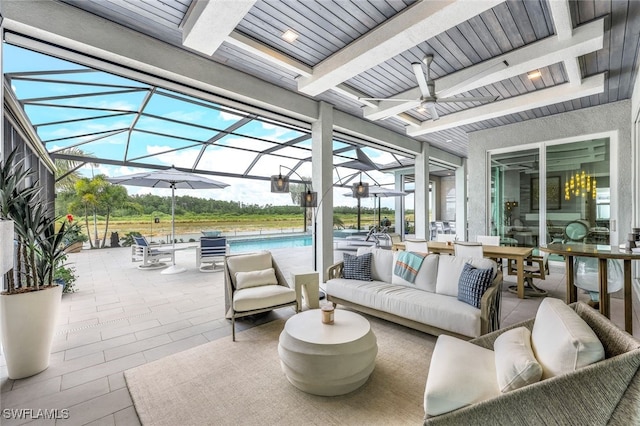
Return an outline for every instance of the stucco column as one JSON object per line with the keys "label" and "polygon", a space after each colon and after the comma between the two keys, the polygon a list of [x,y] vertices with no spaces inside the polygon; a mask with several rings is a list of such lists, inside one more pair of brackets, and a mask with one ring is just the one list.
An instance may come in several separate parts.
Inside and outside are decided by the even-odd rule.
{"label": "stucco column", "polygon": [[429,143],[423,143],[421,153],[416,156],[415,161],[415,192],[414,196],[415,204],[415,237],[418,239],[427,239],[428,233],[429,191],[428,193],[429,177]]}
{"label": "stucco column", "polygon": [[[404,201],[405,197],[394,197],[395,205],[395,215],[394,220],[395,232],[399,234],[401,238],[404,236],[405,228],[405,203]],[[400,191],[404,191],[404,174],[401,172],[396,172],[394,177],[395,183],[394,188]]]}
{"label": "stucco column", "polygon": [[327,267],[333,264],[333,188],[333,105],[320,101],[318,119],[312,123],[312,174],[313,188],[318,194],[318,205],[314,217],[315,221],[313,225],[315,230],[314,237],[315,256],[316,260],[314,266],[316,271],[320,272],[320,276],[323,282],[326,281],[325,273]]}
{"label": "stucco column", "polygon": [[463,160],[461,166],[456,168],[455,173],[456,203],[456,235],[459,240],[468,241],[470,237],[467,232],[467,204],[466,200],[467,196],[467,161]]}

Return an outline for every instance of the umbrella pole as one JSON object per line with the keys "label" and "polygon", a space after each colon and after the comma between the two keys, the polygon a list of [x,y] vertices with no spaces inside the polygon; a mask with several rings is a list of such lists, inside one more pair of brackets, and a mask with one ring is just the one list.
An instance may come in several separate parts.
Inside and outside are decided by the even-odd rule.
{"label": "umbrella pole", "polygon": [[172,203],[171,207],[172,219],[172,240],[173,260],[173,264],[169,267],[160,272],[162,274],[175,274],[180,273],[186,271],[186,268],[176,266],[175,259],[175,251],[176,253],[175,244],[175,185],[173,184],[171,185],[172,193]]}

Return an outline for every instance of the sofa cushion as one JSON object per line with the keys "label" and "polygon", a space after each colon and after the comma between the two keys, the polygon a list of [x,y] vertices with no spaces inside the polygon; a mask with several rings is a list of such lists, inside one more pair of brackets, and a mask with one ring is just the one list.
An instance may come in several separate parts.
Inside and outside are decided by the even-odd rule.
{"label": "sofa cushion", "polygon": [[238,272],[244,272],[267,269],[273,267],[271,253],[267,251],[262,251],[262,252],[240,255],[236,255],[227,257],[226,262],[233,286],[236,287],[236,278],[235,274]]}
{"label": "sofa cushion", "polygon": [[348,253],[344,253],[343,257],[344,265],[343,273],[345,278],[363,281],[371,281],[371,260],[372,256],[371,253],[365,253],[361,255],[352,255]]}
{"label": "sofa cushion", "polygon": [[357,255],[368,253],[372,253],[371,268],[371,278],[374,280],[382,281],[390,283],[392,280],[393,258],[393,253],[391,250],[387,250],[374,247],[359,247],[357,251]]}
{"label": "sofa cushion", "polygon": [[457,299],[470,305],[480,309],[482,296],[492,283],[493,270],[491,268],[481,269],[475,267],[468,263],[464,265],[464,266],[459,278],[458,285],[458,294]]}
{"label": "sofa cushion", "polygon": [[531,332],[525,327],[518,327],[502,333],[495,341],[494,345],[495,361],[497,377],[497,381],[500,389],[503,393],[523,387],[530,384],[538,382],[542,376],[542,368],[535,357],[531,345]]}
{"label": "sofa cushion", "polygon": [[441,335],[437,340],[430,363],[425,390],[424,401],[425,413],[429,416],[436,416],[498,396],[500,392],[497,382],[494,358],[494,352],[490,350],[451,336]]}
{"label": "sofa cushion", "polygon": [[236,283],[236,289],[240,289],[259,286],[266,285],[277,285],[278,283],[274,268],[267,268],[267,269],[243,272],[241,271],[235,273]]}
{"label": "sofa cushion", "polygon": [[[435,254],[430,254],[424,259],[413,284],[392,273],[391,283],[399,285],[405,285],[414,286],[419,289],[431,292],[436,292],[436,284],[438,269],[438,259],[439,255]],[[394,254],[393,263],[397,262],[398,250]]]}
{"label": "sofa cushion", "polygon": [[561,300],[547,297],[543,300],[538,309],[534,322],[532,333],[532,346],[536,358],[543,368],[543,379],[570,372],[603,359],[605,354],[603,346],[594,332],[584,320],[571,308]]}
{"label": "sofa cushion", "polygon": [[438,261],[436,291],[438,293],[456,297],[458,296],[458,284],[459,278],[466,263],[471,263],[474,267],[482,269],[492,268],[494,272],[492,277],[492,281],[497,271],[497,265],[495,261],[487,258],[470,258],[455,256],[440,255]]}
{"label": "sofa cushion", "polygon": [[360,305],[396,315],[405,318],[465,336],[474,337],[480,336],[481,328],[480,311],[474,307],[459,301],[454,297],[447,296],[416,289],[415,286],[399,285],[377,281],[366,282],[341,278],[328,280],[325,285],[326,292],[332,297],[339,298]]}

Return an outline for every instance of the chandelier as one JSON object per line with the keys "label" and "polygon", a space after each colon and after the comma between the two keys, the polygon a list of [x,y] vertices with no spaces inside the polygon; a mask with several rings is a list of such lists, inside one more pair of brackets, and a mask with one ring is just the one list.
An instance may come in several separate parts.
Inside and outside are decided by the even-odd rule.
{"label": "chandelier", "polygon": [[592,199],[596,199],[596,179],[589,174],[584,171],[577,172],[568,179],[565,183],[565,200],[570,200],[572,196],[585,198],[590,194]]}

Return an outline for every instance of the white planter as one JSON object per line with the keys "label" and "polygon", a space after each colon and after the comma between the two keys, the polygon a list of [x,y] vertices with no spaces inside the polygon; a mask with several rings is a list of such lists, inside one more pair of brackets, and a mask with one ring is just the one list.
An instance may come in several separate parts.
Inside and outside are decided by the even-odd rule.
{"label": "white planter", "polygon": [[0,220],[0,274],[3,274],[13,268],[14,256],[14,222],[11,220]]}
{"label": "white planter", "polygon": [[57,285],[51,288],[20,294],[0,295],[0,318],[2,330],[2,343],[8,371],[9,379],[18,379],[31,376],[42,371],[48,367],[52,343],[61,301],[62,286]]}

